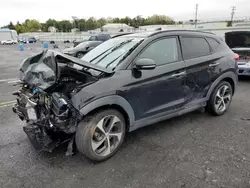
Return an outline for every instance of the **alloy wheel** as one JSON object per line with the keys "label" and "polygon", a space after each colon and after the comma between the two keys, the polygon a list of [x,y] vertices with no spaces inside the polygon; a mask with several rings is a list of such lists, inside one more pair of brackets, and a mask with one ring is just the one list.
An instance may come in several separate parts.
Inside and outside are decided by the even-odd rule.
{"label": "alloy wheel", "polygon": [[226,85],[222,85],[218,90],[216,94],[215,101],[215,110],[221,113],[222,113],[227,110],[228,107],[231,101],[232,95],[231,88]]}
{"label": "alloy wheel", "polygon": [[91,141],[91,147],[95,154],[103,157],[107,156],[114,152],[117,147],[121,141],[121,139],[124,133],[122,130],[121,120],[116,116],[115,115],[111,115],[103,118],[98,122],[94,131]]}

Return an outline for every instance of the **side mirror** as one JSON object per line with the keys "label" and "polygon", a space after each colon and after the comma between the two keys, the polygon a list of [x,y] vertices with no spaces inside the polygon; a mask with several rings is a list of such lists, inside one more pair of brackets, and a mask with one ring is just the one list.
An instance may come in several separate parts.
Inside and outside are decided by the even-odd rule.
{"label": "side mirror", "polygon": [[138,60],[135,62],[135,68],[139,70],[150,70],[155,69],[156,65],[155,61],[151,59],[143,58]]}

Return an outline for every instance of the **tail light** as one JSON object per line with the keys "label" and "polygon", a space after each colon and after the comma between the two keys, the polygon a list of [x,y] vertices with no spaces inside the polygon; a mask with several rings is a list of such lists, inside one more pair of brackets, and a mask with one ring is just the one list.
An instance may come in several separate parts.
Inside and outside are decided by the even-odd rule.
{"label": "tail light", "polygon": [[237,63],[239,60],[239,55],[236,53],[234,53],[234,58]]}

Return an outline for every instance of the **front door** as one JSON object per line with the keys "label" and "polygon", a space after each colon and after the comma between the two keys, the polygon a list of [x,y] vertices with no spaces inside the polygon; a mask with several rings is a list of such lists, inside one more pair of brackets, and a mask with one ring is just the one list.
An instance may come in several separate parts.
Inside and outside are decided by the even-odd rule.
{"label": "front door", "polygon": [[166,112],[170,112],[179,108],[183,106],[185,102],[185,77],[186,79],[185,64],[181,59],[180,54],[180,48],[177,37],[168,37],[166,38],[161,38],[151,42],[140,54],[136,59],[146,58],[154,60],[157,65],[155,69],[151,70],[136,70],[131,76],[132,81],[130,87],[131,88],[127,94],[126,98],[130,103],[134,110],[135,114],[135,119],[138,120],[162,113]]}

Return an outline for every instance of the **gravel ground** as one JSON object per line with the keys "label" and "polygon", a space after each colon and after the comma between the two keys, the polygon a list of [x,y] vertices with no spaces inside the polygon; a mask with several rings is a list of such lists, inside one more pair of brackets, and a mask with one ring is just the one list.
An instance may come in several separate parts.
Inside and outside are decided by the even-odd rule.
{"label": "gravel ground", "polygon": [[[23,123],[13,113],[10,106],[3,106],[4,102],[15,100],[11,94],[16,88],[13,84],[18,77],[18,68],[22,59],[42,50],[42,44],[25,44],[25,51],[20,52],[17,45],[9,46],[0,46],[0,142],[0,187],[6,188],[23,187],[31,188],[76,187],[93,188],[97,187],[106,188],[140,187],[145,188],[149,187],[180,188],[190,188],[194,187],[207,188],[223,187],[228,188],[250,188],[250,141],[249,137],[250,129],[250,121],[246,118],[250,118],[249,107],[250,79],[246,78],[240,81],[229,111],[221,117],[213,117],[206,113],[196,112],[146,127],[127,134],[122,148],[116,155],[107,161],[100,163],[94,163],[86,159],[79,153],[70,157],[65,157],[66,146],[62,146],[51,153],[38,153],[34,151],[22,129]],[[62,49],[66,44],[59,44]]]}

